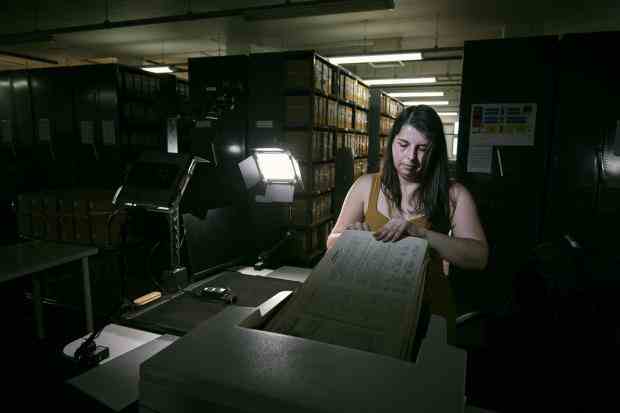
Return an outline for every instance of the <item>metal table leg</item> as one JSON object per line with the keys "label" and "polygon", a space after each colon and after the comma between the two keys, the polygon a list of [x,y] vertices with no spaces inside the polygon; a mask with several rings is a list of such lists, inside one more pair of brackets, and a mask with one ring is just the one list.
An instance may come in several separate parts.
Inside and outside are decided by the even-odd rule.
{"label": "metal table leg", "polygon": [[38,339],[44,339],[45,337],[43,319],[42,305],[41,286],[40,280],[38,278],[37,274],[35,274],[32,279],[33,289],[33,296],[34,314],[36,326],[36,333]]}
{"label": "metal table leg", "polygon": [[93,323],[93,316],[92,303],[90,283],[90,279],[88,257],[84,257],[81,261],[82,261],[83,284],[84,292],[84,302],[86,318],[86,324],[87,332],[92,332],[94,328]]}

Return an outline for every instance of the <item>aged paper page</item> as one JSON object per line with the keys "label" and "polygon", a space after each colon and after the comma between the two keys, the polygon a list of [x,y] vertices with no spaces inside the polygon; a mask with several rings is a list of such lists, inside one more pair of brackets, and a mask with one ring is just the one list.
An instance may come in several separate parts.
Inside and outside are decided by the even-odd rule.
{"label": "aged paper page", "polygon": [[280,312],[268,326],[269,330],[401,358],[408,358],[421,303],[427,262],[428,243],[422,239],[409,237],[394,243],[384,243],[375,240],[370,232],[358,231],[345,231],[334,246],[325,255],[293,299]]}

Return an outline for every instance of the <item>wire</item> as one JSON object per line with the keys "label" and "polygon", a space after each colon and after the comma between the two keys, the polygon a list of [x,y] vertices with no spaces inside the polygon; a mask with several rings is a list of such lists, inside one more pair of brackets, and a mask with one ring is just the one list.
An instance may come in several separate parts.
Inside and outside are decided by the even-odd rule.
{"label": "wire", "polygon": [[121,275],[120,279],[121,283],[121,301],[123,302],[127,299],[128,301],[127,292],[126,282],[127,266],[127,241],[127,235],[129,220],[129,214],[126,221],[125,220],[121,226],[121,246],[120,250],[121,258]]}
{"label": "wire", "polygon": [[124,209],[125,208],[117,208],[108,216],[106,229],[107,231],[107,246],[111,248],[111,225],[114,219],[119,213],[120,211]]}
{"label": "wire", "polygon": [[151,279],[157,288],[161,291],[163,291],[161,286],[154,276],[153,277],[150,261],[151,263],[151,258],[156,249],[160,246],[161,242],[162,241],[157,241],[154,245],[150,250],[148,256],[147,254],[146,266],[146,270],[147,274]]}

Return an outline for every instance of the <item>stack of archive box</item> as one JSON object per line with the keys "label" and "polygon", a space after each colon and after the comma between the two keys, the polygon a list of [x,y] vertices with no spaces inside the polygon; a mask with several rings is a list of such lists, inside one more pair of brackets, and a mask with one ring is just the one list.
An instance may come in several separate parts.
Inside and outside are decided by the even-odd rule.
{"label": "stack of archive box", "polygon": [[381,90],[373,88],[371,92],[369,117],[370,115],[370,146],[369,161],[370,165],[368,169],[369,172],[378,172],[388,144],[390,132],[397,117],[405,106],[398,100],[390,96]]}
{"label": "stack of archive box", "polygon": [[304,192],[297,195],[293,207],[293,224],[297,233],[292,253],[301,263],[310,263],[325,251],[327,237],[333,226],[338,211],[333,210],[332,192],[336,184],[335,153],[342,148],[352,148],[355,158],[355,176],[359,177],[366,172],[368,151],[368,119],[369,89],[361,80],[343,68],[334,65],[315,53],[289,55],[285,64],[285,81],[286,105],[285,128],[281,144],[299,160],[304,184]]}

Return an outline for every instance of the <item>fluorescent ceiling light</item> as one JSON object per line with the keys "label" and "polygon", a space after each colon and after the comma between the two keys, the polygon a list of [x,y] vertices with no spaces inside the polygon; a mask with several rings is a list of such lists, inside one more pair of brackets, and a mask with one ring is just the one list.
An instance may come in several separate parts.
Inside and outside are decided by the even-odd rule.
{"label": "fluorescent ceiling light", "polygon": [[415,106],[419,105],[436,106],[445,106],[449,105],[449,101],[403,101],[405,102],[401,102],[406,106]]}
{"label": "fluorescent ceiling light", "polygon": [[459,131],[459,121],[457,121],[459,120],[455,121],[454,126],[454,134],[457,135],[458,135]]}
{"label": "fluorescent ceiling light", "polygon": [[458,116],[458,112],[438,112],[438,115],[441,116]]}
{"label": "fluorescent ceiling light", "polygon": [[406,78],[378,79],[374,79],[364,80],[365,83],[370,86],[381,85],[396,85],[415,84],[419,84],[436,83],[436,77],[421,77],[419,78]]}
{"label": "fluorescent ceiling light", "polygon": [[148,72],[160,74],[165,73],[173,73],[173,70],[169,67],[171,66],[164,65],[160,66],[146,66],[142,67],[142,70],[144,70]]}
{"label": "fluorescent ceiling light", "polygon": [[442,97],[444,96],[444,92],[439,91],[441,92],[387,92],[387,94],[393,97]]}
{"label": "fluorescent ceiling light", "polygon": [[315,0],[313,1],[288,2],[281,4],[254,8],[243,13],[244,19],[249,21],[260,20],[279,19],[303,17],[347,13],[382,10],[393,10],[396,6],[397,0]]}
{"label": "fluorescent ceiling light", "polygon": [[331,57],[327,59],[334,64],[350,64],[363,63],[386,62],[393,62],[422,60],[422,54],[418,52],[413,53],[404,53],[382,54],[358,55],[353,56]]}

